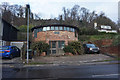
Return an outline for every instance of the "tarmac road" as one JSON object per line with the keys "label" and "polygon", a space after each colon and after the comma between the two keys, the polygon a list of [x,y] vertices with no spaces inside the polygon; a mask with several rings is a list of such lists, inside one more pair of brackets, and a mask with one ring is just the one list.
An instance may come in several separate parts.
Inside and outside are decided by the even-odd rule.
{"label": "tarmac road", "polygon": [[[29,65],[30,66],[23,65],[19,58],[15,58],[11,60],[3,60],[2,63],[2,79],[4,80],[8,79],[13,80],[14,78],[14,80],[18,79],[22,80],[26,79],[39,80],[62,80],[66,79],[71,80],[104,80],[119,80],[120,75],[118,71],[119,71],[119,66],[118,61],[107,61],[107,63],[101,62],[99,62],[99,59],[108,59],[110,58],[104,55],[100,54],[98,55],[86,55],[81,57],[76,56],[70,57],[60,57],[56,58],[52,57],[49,58],[45,57],[44,62],[45,60],[50,61],[50,59],[53,63],[55,64],[53,64],[43,65],[37,65],[33,66]],[[69,63],[70,59],[72,62],[73,63]],[[81,62],[79,64],[79,61],[83,61]],[[60,64],[58,65],[53,65],[56,64]],[[42,61],[43,59],[44,57],[42,57]],[[98,60],[98,62],[95,61]]]}
{"label": "tarmac road", "polygon": [[1,69],[3,70],[2,73],[3,80],[5,79],[3,78],[18,78],[22,79],[26,78],[33,79],[52,79],[50,80],[54,79],[58,79],[65,78],[65,79],[70,78],[74,79],[87,78],[104,78],[104,80],[108,80],[109,78],[109,80],[113,79],[114,80],[118,80],[118,77],[120,77],[120,74],[118,72],[118,64],[99,64],[95,65],[87,65],[73,66],[69,66],[71,65],[67,66],[62,65],[60,66],[46,66],[32,67],[16,68],[8,67]]}

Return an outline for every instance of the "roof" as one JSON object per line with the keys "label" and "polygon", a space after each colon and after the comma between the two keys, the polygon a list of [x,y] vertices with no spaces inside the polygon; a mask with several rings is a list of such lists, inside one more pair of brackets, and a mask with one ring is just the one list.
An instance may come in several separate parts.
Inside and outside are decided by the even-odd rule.
{"label": "roof", "polygon": [[65,26],[74,28],[78,30],[79,30],[79,28],[75,26],[71,25],[59,24],[53,24],[49,25],[42,25],[36,26],[31,29],[33,32],[33,30],[41,27],[54,26],[59,26],[57,27]]}
{"label": "roof", "polygon": [[2,20],[2,21],[8,24],[18,31],[20,31],[18,29],[11,24],[6,21],[3,19]]}

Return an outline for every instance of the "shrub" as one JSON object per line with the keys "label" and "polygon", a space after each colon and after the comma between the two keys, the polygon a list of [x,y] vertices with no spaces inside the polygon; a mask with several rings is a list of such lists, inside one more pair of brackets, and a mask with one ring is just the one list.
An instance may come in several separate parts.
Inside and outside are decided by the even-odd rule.
{"label": "shrub", "polygon": [[68,52],[73,53],[74,53],[72,46],[65,46],[63,49],[65,53],[70,53]]}
{"label": "shrub", "polygon": [[82,44],[78,41],[74,41],[69,43],[68,44],[68,45],[64,47],[66,48],[62,49],[66,52],[64,53],[69,52],[73,54],[83,54],[83,49]]}
{"label": "shrub", "polygon": [[40,41],[38,42],[36,42],[32,43],[32,50],[35,50],[39,56],[42,52],[47,52],[49,49],[49,45],[47,43]]}

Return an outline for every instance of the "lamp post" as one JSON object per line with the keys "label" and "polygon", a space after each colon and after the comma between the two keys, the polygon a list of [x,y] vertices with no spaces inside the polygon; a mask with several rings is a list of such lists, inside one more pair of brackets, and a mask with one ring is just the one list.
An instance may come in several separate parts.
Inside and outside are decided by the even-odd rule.
{"label": "lamp post", "polygon": [[30,5],[28,4],[26,5],[27,11],[27,64],[29,61],[29,50],[28,52],[29,46],[29,15]]}

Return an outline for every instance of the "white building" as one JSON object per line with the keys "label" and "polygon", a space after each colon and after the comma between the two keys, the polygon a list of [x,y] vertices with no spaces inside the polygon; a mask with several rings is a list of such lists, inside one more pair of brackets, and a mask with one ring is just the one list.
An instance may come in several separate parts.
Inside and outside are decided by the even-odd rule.
{"label": "white building", "polygon": [[99,32],[112,33],[117,33],[117,30],[113,30],[111,26],[104,25],[98,26],[101,28],[98,28],[97,23],[94,23],[94,27],[96,30],[97,28]]}

